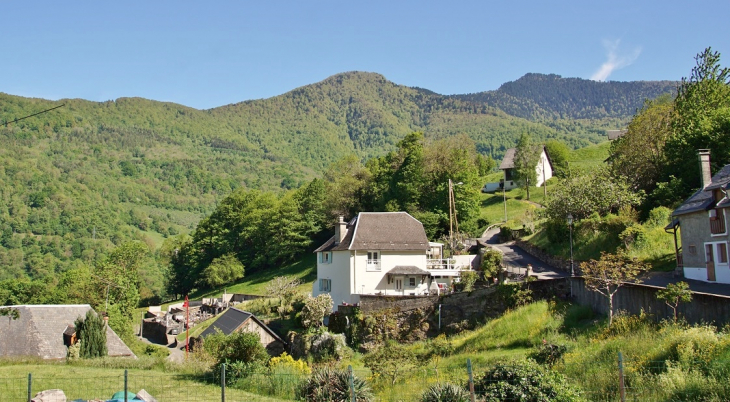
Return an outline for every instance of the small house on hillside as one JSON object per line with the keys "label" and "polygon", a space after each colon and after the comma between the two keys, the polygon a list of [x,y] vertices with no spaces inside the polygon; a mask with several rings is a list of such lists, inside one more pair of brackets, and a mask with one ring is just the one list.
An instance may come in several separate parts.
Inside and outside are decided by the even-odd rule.
{"label": "small house on hillside", "polygon": [[[698,154],[702,178],[702,187],[691,196],[673,212],[674,221],[665,229],[674,233],[678,269],[682,270],[685,278],[711,282],[730,283],[730,267],[728,255],[728,208],[730,208],[730,199],[727,192],[730,188],[730,165],[725,166],[712,177],[711,174],[709,150],[699,150]],[[681,248],[677,240],[677,232],[681,235]]]}
{"label": "small house on hillside", "polygon": [[262,322],[253,314],[236,308],[228,308],[225,312],[220,315],[211,325],[202,332],[198,339],[202,339],[219,331],[225,335],[229,335],[235,332],[252,332],[259,335],[262,344],[270,355],[275,356],[281,355],[285,351],[286,342],[282,339],[266,325]]}
{"label": "small house on hillside", "polygon": [[[0,357],[38,357],[44,359],[63,359],[67,357],[68,346],[75,342],[76,334],[74,324],[77,318],[85,318],[87,311],[92,309],[90,305],[20,305],[18,306],[8,306],[18,311],[19,319],[0,319]],[[130,350],[111,328],[107,325],[106,332],[108,355],[112,357],[135,357],[134,353]]]}
{"label": "small house on hillside", "polygon": [[313,296],[329,292],[334,302],[333,310],[340,304],[357,304],[361,295],[404,296],[437,294],[450,288],[463,270],[471,270],[477,255],[466,255],[443,259],[443,244],[429,242],[422,224],[406,212],[361,212],[348,223],[341,217],[335,227],[335,235],[317,249],[317,280],[313,286]]}
{"label": "small house on hillside", "polygon": [[[482,188],[482,192],[489,193],[501,190],[510,190],[519,187],[517,180],[515,169],[515,160],[516,148],[511,148],[506,151],[499,168],[504,171],[504,178],[498,182],[488,183]],[[540,156],[535,168],[536,174],[536,181],[535,186],[539,187],[553,176],[553,166],[545,147],[543,146],[540,153]]]}
{"label": "small house on hillside", "polygon": [[607,133],[608,140],[612,141],[617,139],[623,136],[627,133],[627,129],[622,129],[624,130],[606,130],[606,135]]}

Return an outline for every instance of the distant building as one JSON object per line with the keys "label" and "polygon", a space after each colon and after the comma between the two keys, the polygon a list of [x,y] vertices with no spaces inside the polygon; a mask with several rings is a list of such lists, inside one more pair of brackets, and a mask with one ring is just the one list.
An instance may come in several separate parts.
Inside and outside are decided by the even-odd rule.
{"label": "distant building", "polygon": [[207,328],[200,334],[199,339],[202,339],[219,331],[225,335],[229,335],[235,332],[252,332],[258,334],[262,344],[270,355],[275,356],[281,355],[285,351],[286,342],[253,314],[236,308],[229,308],[223,313]]}
{"label": "distant building", "polygon": [[[38,357],[44,359],[63,359],[67,357],[68,348],[76,339],[75,322],[78,317],[85,318],[87,311],[92,310],[91,305],[21,305],[17,306],[6,306],[19,311],[19,318],[15,320],[4,317],[0,321],[0,357]],[[106,331],[108,355],[114,357],[137,357],[132,352],[108,325]]]}
{"label": "distant building", "polygon": [[626,129],[622,130],[606,130],[606,133],[608,137],[608,140],[612,141],[619,138],[623,136],[627,133]]}
{"label": "distant building", "polygon": [[[504,178],[498,182],[486,183],[482,189],[482,192],[489,193],[501,190],[509,190],[520,187],[517,181],[515,169],[515,164],[514,160],[516,152],[516,148],[511,148],[506,151],[499,168],[504,171]],[[542,147],[539,159],[535,167],[536,175],[536,182],[534,186],[539,187],[553,176],[553,168],[552,163],[545,147]]]}

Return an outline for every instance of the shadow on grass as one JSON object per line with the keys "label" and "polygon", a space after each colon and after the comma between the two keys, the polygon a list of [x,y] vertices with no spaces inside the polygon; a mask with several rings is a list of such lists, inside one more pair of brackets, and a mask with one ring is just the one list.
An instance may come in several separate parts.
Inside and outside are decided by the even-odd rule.
{"label": "shadow on grass", "polygon": [[676,259],[675,254],[671,253],[660,256],[645,259],[645,262],[648,262],[653,267],[651,271],[667,272],[671,272],[675,270],[676,266]]}

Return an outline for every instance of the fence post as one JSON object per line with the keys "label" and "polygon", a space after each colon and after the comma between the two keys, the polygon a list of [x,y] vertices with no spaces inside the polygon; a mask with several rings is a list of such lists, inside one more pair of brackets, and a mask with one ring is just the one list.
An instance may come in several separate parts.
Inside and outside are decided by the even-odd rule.
{"label": "fence post", "polygon": [[32,375],[30,372],[28,375],[27,394],[27,402],[31,402],[32,396]]}
{"label": "fence post", "polygon": [[124,402],[128,402],[128,394],[127,396],[128,390],[128,370],[125,369],[124,372]]}
{"label": "fence post", "polygon": [[473,376],[471,360],[468,357],[467,361],[467,365],[468,377],[469,386],[470,398],[471,402],[475,402],[475,391],[474,387]]}
{"label": "fence post", "polygon": [[224,362],[221,366],[221,402],[225,402],[225,391],[226,385],[225,387],[226,377],[226,365]]}
{"label": "fence post", "polygon": [[619,386],[620,398],[621,402],[625,402],[626,400],[623,365],[623,360],[622,353],[618,351],[618,358],[619,380]]}
{"label": "fence post", "polygon": [[354,383],[354,378],[353,369],[351,365],[348,365],[349,379],[349,383],[351,398],[351,402],[356,402],[356,397]]}

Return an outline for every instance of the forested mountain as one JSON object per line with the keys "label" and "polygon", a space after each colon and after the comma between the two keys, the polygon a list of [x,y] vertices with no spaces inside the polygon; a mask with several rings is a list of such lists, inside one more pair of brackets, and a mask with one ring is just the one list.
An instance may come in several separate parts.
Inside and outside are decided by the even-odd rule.
{"label": "forested mountain", "polygon": [[[11,122],[0,127],[0,278],[52,278],[75,264],[99,261],[111,246],[136,237],[158,244],[163,237],[190,230],[226,195],[241,187],[269,190],[294,188],[320,176],[328,165],[351,153],[362,159],[384,155],[411,131],[423,131],[427,142],[464,133],[473,139],[480,153],[499,159],[524,131],[537,140],[558,139],[575,148],[604,140],[604,130],[622,127],[631,116],[637,97],[652,97],[662,88],[673,89],[668,83],[589,83],[531,75],[491,93],[459,96],[443,96],[427,90],[396,85],[379,74],[352,72],[340,74],[273,98],[243,102],[208,110],[198,110],[180,105],[127,97],[102,103],[79,100],[50,101],[0,94],[0,122]],[[161,272],[148,273],[143,282],[151,286],[161,281]],[[59,109],[15,122],[18,118],[63,104]]]}
{"label": "forested mountain", "polygon": [[474,102],[484,103],[504,111],[510,115],[536,121],[543,121],[549,119],[589,119],[593,120],[610,119],[622,120],[635,114],[642,106],[646,99],[653,99],[665,93],[675,94],[678,82],[672,81],[648,81],[620,82],[612,81],[602,82],[577,78],[563,78],[559,75],[529,73],[515,81],[505,83],[497,90],[464,95],[455,95],[454,98]]}

